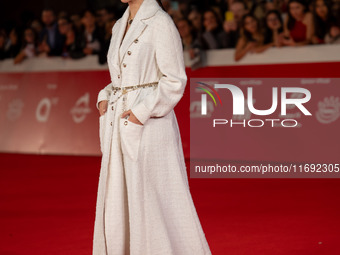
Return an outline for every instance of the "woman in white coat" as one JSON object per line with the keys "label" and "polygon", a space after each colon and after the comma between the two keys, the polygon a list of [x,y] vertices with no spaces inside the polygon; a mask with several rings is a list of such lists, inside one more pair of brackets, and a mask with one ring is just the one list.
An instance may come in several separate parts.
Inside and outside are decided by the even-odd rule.
{"label": "woman in white coat", "polygon": [[211,253],[203,231],[190,193],[180,134],[176,117],[173,109],[183,95],[187,80],[180,37],[172,19],[164,10],[158,0],[121,0],[129,5],[123,15],[115,24],[112,30],[112,37],[107,57],[112,82],[99,92],[97,104],[100,114],[100,136],[102,155],[101,169],[99,179],[93,241],[93,255],[157,255],[203,255]]}

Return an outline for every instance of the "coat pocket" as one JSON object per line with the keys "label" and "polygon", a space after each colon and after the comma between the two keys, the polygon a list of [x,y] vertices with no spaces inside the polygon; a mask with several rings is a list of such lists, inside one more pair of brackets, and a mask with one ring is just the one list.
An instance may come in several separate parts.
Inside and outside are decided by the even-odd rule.
{"label": "coat pocket", "polygon": [[144,125],[137,124],[130,121],[124,118],[120,118],[121,141],[122,145],[122,149],[123,153],[130,157],[132,161],[137,161],[138,159],[139,150],[140,146],[141,138],[144,127]]}
{"label": "coat pocket", "polygon": [[99,132],[100,144],[101,152],[103,153],[104,146],[104,142],[105,128],[105,123],[106,113],[102,115],[99,118]]}

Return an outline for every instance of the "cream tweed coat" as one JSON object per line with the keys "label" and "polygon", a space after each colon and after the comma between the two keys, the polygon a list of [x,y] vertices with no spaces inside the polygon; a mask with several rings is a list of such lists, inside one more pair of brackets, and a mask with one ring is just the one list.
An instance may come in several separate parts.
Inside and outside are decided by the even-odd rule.
{"label": "cream tweed coat", "polygon": [[[99,118],[102,157],[98,188],[93,241],[93,255],[202,255],[211,253],[203,231],[190,193],[180,134],[176,117],[173,109],[183,95],[187,79],[180,36],[170,16],[164,12],[155,0],[144,0],[138,10],[134,19],[121,44],[129,14],[129,7],[112,28],[112,37],[107,57],[112,82],[99,92],[97,104],[103,100],[109,100],[108,111]],[[126,94],[126,109],[131,109],[143,126],[121,118],[123,97],[118,98],[121,93],[112,93],[112,87],[121,87],[147,83],[158,81],[158,86],[139,89]]]}

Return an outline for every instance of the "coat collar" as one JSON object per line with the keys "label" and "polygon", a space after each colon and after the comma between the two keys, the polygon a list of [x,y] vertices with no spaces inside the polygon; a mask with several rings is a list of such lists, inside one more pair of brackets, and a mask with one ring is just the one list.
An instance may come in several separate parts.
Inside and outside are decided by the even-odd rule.
{"label": "coat collar", "polygon": [[[138,10],[131,25],[124,38],[123,43],[122,41],[123,37],[126,27],[129,15],[130,8],[128,6],[123,15],[119,21],[117,21],[118,28],[116,29],[116,33],[112,34],[113,40],[112,52],[108,56],[112,58],[109,60],[119,73],[120,71],[120,66],[122,59],[123,59],[128,48],[133,42],[143,32],[147,25],[147,19],[153,16],[157,11],[161,9],[159,5],[156,0],[143,0],[143,1]],[[118,52],[121,57],[119,62]]]}

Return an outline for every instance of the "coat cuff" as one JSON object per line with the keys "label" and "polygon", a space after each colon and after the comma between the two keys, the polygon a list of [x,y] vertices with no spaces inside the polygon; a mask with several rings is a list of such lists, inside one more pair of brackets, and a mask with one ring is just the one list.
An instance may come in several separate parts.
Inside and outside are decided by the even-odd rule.
{"label": "coat cuff", "polygon": [[96,106],[99,111],[99,104],[101,101],[108,100],[108,97],[106,92],[104,88],[103,90],[100,91],[98,95]]}
{"label": "coat cuff", "polygon": [[145,122],[151,117],[151,113],[150,112],[144,104],[143,102],[142,102],[131,108],[131,110],[138,120],[144,125]]}

